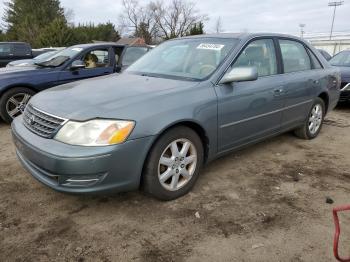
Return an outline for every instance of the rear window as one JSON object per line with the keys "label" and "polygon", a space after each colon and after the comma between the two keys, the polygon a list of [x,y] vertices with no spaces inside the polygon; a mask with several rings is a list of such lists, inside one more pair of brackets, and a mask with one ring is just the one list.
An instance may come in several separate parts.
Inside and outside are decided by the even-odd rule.
{"label": "rear window", "polygon": [[11,46],[10,44],[6,44],[2,43],[1,45],[0,43],[0,55],[7,55],[11,53]]}
{"label": "rear window", "polygon": [[148,49],[149,48],[141,47],[128,47],[124,55],[123,61],[123,65],[129,66],[145,54],[147,53]]}
{"label": "rear window", "polygon": [[14,50],[13,48],[14,55],[19,56],[26,56],[31,55],[31,50],[29,46],[25,44],[14,44],[13,46]]}
{"label": "rear window", "polygon": [[279,40],[282,56],[284,67],[284,72],[287,73],[302,71],[311,69],[311,63],[310,58],[303,44],[300,43],[295,41],[289,40]]}

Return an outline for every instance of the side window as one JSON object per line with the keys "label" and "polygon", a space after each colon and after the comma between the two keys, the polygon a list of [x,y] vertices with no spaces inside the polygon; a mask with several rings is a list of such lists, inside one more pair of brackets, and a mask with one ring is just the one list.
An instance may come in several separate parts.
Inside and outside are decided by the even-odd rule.
{"label": "side window", "polygon": [[140,58],[145,54],[148,52],[148,48],[144,47],[128,47],[124,55],[122,64],[128,66],[130,65]]}
{"label": "side window", "polygon": [[291,40],[279,40],[282,56],[282,58],[284,66],[284,72],[287,73],[302,71],[311,69],[311,62],[306,50],[304,47],[304,45],[298,42]]}
{"label": "side window", "polygon": [[315,69],[321,69],[323,68],[321,64],[317,58],[312,51],[308,49],[308,51],[310,55],[312,62],[314,70]]}
{"label": "side window", "polygon": [[27,45],[19,44],[14,44],[14,55],[19,56],[23,56],[30,55],[31,53],[31,51]]}
{"label": "side window", "polygon": [[109,54],[108,49],[97,49],[89,52],[84,56],[83,60],[85,64],[85,68],[88,69],[104,67],[108,67],[110,64]]}
{"label": "side window", "polygon": [[11,45],[9,44],[0,44],[0,55],[9,55],[11,52]]}
{"label": "side window", "polygon": [[273,40],[271,39],[260,39],[262,40],[257,40],[250,43],[244,50],[233,65],[232,68],[239,67],[246,67],[253,66],[257,67],[259,77],[263,76],[267,76],[277,74],[277,63],[275,50]]}

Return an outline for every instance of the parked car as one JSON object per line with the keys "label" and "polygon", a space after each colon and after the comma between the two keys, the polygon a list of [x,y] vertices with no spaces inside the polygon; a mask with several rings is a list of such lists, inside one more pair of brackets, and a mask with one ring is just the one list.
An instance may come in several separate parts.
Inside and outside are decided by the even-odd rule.
{"label": "parked car", "polygon": [[149,50],[147,46],[132,46],[118,45],[114,43],[99,43],[97,44],[89,44],[73,46],[65,49],[52,56],[49,61],[41,61],[30,67],[12,67],[0,69],[0,116],[5,122],[10,123],[12,119],[22,113],[31,96],[38,92],[51,87],[83,79],[106,75],[116,72],[120,72]]}
{"label": "parked car", "polygon": [[328,52],[322,49],[318,49],[318,50],[323,56],[328,62],[332,57]]}
{"label": "parked car", "polygon": [[29,59],[33,58],[32,50],[30,45],[28,43],[20,42],[0,42],[0,67],[5,67],[8,63],[16,60],[25,59]]}
{"label": "parked car", "polygon": [[23,115],[15,119],[12,124],[13,137],[19,159],[25,168],[38,180],[57,191],[72,193],[104,193],[134,190],[141,187],[144,191],[160,199],[171,200],[186,194],[194,185],[204,164],[227,153],[293,129],[298,137],[311,140],[319,135],[325,114],[334,108],[339,98],[340,75],[338,69],[333,67],[311,46],[299,38],[277,34],[221,34],[180,38],[165,42],[141,58],[121,74],[68,84],[41,92],[32,98]]}
{"label": "parked car", "polygon": [[32,66],[36,63],[38,63],[46,61],[50,59],[50,58],[61,50],[57,50],[53,51],[49,51],[45,53],[43,53],[31,59],[26,59],[13,61],[9,63],[8,63],[6,67],[19,66]]}
{"label": "parked car", "polygon": [[332,65],[339,68],[341,73],[341,91],[340,98],[339,102],[349,102],[350,100],[350,50],[346,50],[341,52],[336,55],[329,61],[331,65]]}

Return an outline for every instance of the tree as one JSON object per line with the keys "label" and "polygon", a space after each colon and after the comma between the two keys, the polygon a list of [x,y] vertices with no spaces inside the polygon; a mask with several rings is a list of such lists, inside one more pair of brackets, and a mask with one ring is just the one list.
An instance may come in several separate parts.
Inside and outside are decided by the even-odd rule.
{"label": "tree", "polygon": [[155,38],[157,38],[158,28],[152,11],[151,4],[144,6],[140,6],[138,0],[123,0],[124,12],[119,16],[120,22],[119,28],[129,31],[128,28],[133,28],[133,36],[144,38],[147,44],[152,44]]}
{"label": "tree", "polygon": [[123,0],[124,11],[122,15],[120,15],[121,20],[120,23],[120,28],[132,28],[134,32],[133,35],[145,38],[147,44],[153,43],[158,41],[158,39],[169,39],[184,36],[189,34],[192,27],[198,26],[200,22],[207,20],[207,16],[200,14],[196,8],[195,4],[186,0],[173,0],[168,5],[161,1],[151,2],[147,5],[141,6],[137,0]]}
{"label": "tree", "polygon": [[92,23],[84,25],[79,24],[77,27],[73,27],[72,29],[74,42],[75,44],[92,42],[93,40],[102,41],[108,41],[115,42],[120,39],[120,37],[118,31],[116,31],[115,27],[111,22],[104,24],[99,24],[96,26]]}
{"label": "tree", "polygon": [[195,4],[186,0],[174,0],[168,5],[166,5],[162,2],[151,2],[150,6],[153,13],[154,18],[159,28],[161,34],[160,36],[164,39],[168,39],[185,36],[194,25],[200,22],[204,21],[208,19],[207,15],[201,15],[196,8]]}
{"label": "tree", "polygon": [[32,44],[32,46],[36,47],[40,46],[39,36],[42,30],[55,20],[65,21],[64,10],[60,5],[60,0],[10,0],[4,4],[6,4],[4,19],[7,32],[7,38],[14,40],[19,40],[28,42]]}
{"label": "tree", "polygon": [[203,22],[198,22],[200,23],[197,23],[192,26],[187,34],[188,35],[199,35],[204,34],[204,26]]}
{"label": "tree", "polygon": [[48,26],[46,26],[40,34],[38,40],[39,46],[54,47],[61,47],[73,44],[74,43],[74,39],[73,30],[67,26],[67,22],[63,19],[57,18],[51,22]]}

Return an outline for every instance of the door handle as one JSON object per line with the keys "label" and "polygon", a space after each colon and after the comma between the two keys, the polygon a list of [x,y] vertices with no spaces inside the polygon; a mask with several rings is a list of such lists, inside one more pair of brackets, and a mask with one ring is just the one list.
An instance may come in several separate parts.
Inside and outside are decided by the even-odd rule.
{"label": "door handle", "polygon": [[278,88],[274,89],[274,96],[280,96],[283,92],[283,88]]}

